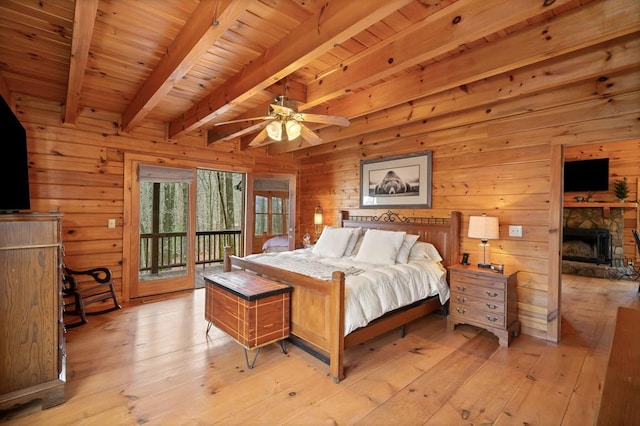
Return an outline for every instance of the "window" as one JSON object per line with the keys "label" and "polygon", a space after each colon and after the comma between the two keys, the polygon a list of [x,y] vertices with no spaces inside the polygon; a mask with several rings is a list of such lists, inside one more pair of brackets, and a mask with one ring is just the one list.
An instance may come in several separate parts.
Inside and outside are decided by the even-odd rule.
{"label": "window", "polygon": [[287,192],[270,191],[255,191],[255,219],[254,232],[255,236],[270,236],[285,235],[289,218],[289,205]]}

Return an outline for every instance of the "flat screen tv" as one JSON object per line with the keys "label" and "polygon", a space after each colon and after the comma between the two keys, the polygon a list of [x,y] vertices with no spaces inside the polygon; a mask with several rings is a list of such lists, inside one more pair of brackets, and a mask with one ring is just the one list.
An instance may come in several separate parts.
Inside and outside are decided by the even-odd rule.
{"label": "flat screen tv", "polygon": [[596,159],[564,162],[564,192],[585,192],[608,191],[609,187],[609,158],[604,158],[600,159]]}
{"label": "flat screen tv", "polygon": [[28,173],[27,142],[26,131],[5,100],[0,95],[0,122],[1,130],[0,137],[1,142],[0,167],[0,182],[3,182],[3,186],[0,190],[0,213],[17,212],[30,209],[29,177]]}

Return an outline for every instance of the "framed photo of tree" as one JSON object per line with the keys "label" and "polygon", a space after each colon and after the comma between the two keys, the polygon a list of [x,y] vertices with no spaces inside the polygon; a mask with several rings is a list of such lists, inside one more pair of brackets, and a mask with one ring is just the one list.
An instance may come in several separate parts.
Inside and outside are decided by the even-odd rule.
{"label": "framed photo of tree", "polygon": [[432,150],[409,155],[390,157],[372,160],[363,160],[360,164],[360,208],[431,208],[432,182]]}

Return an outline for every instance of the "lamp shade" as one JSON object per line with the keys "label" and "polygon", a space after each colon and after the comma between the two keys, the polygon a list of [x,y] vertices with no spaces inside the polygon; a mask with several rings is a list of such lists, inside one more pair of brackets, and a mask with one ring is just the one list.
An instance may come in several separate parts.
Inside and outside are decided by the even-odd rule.
{"label": "lamp shade", "polygon": [[276,141],[281,141],[282,139],[282,123],[279,121],[272,121],[272,122],[268,124],[266,128],[268,136],[272,139]]}
{"label": "lamp shade", "polygon": [[468,237],[480,239],[484,241],[492,239],[499,239],[499,223],[497,217],[489,217],[484,214],[481,216],[470,216],[469,221]]}
{"label": "lamp shade", "polygon": [[314,225],[322,225],[323,223],[323,213],[321,207],[317,206],[314,212]]}
{"label": "lamp shade", "polygon": [[299,137],[301,133],[301,126],[297,121],[293,120],[288,120],[285,124],[287,136],[289,141],[291,141]]}
{"label": "lamp shade", "polygon": [[322,209],[319,204],[315,209],[314,212],[314,219],[315,231],[316,235],[318,235],[322,232],[323,224],[323,213]]}

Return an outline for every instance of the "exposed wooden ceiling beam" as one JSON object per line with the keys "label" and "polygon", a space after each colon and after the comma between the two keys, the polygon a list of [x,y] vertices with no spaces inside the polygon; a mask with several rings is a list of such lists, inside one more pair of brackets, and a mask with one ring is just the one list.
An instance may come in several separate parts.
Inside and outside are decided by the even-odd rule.
{"label": "exposed wooden ceiling beam", "polygon": [[246,0],[241,1],[223,0],[202,0],[198,5],[178,35],[173,41],[160,61],[127,108],[123,115],[122,130],[126,132],[136,126],[201,58],[221,35],[231,26],[236,24],[238,18],[246,9]]}
{"label": "exposed wooden ceiling beam", "polygon": [[[528,0],[487,0],[479,2],[474,0],[459,0],[458,2],[429,16],[383,48],[359,58],[351,63],[345,64],[310,83],[307,89],[307,107],[325,102],[369,84],[454,50],[464,43],[477,40],[532,18],[550,10],[551,6],[544,6],[544,2],[532,2]],[[553,3],[553,9],[574,0],[557,0]],[[430,37],[429,33],[439,35]]]}
{"label": "exposed wooden ceiling beam", "polygon": [[65,106],[62,112],[62,121],[65,123],[75,123],[79,113],[79,104],[84,76],[88,60],[89,49],[92,38],[99,0],[76,0],[75,4],[70,63]]}
{"label": "exposed wooden ceiling beam", "polygon": [[[491,77],[506,72],[627,35],[635,33],[640,29],[640,24],[634,17],[640,10],[640,4],[631,0],[625,0],[629,7],[615,12],[609,11],[603,2],[595,2],[568,14],[561,15],[552,21],[534,26],[519,33],[461,55],[435,63],[421,72],[414,72],[346,98],[343,103],[344,111],[339,106],[332,110],[331,114],[355,116],[367,115],[357,119],[352,119],[350,127],[342,129],[325,128],[318,132],[325,142],[362,135],[366,127],[369,132],[376,130],[371,123],[392,123],[418,121],[446,112],[453,112],[451,108],[428,103],[434,99],[424,97]],[[295,143],[285,142],[270,147],[270,151],[274,154],[300,149]],[[574,25],[585,19],[601,24],[587,27]],[[394,111],[404,111],[403,117],[389,117]],[[360,114],[354,110],[359,104],[369,109],[361,109]],[[506,97],[505,92],[496,90],[495,96]],[[405,87],[412,87],[413,95],[404,91]],[[386,108],[393,104],[401,105],[396,109]],[[619,53],[627,55],[628,46]],[[466,103],[458,102],[459,107],[464,109]],[[567,75],[566,71],[559,69],[558,74]],[[542,30],[549,37],[540,37]],[[412,101],[412,105],[407,109],[407,101]],[[376,120],[378,116],[387,117],[383,120]],[[600,58],[605,62],[612,58]],[[425,100],[420,102],[417,95]],[[627,62],[634,59],[626,58]]]}
{"label": "exposed wooden ceiling beam", "polygon": [[172,121],[169,126],[169,137],[174,138],[194,130],[232,106],[250,98],[254,92],[263,90],[334,47],[337,44],[362,31],[412,0],[370,0],[366,2],[347,2],[334,0],[329,2],[317,13],[312,15],[304,21],[287,36],[245,68],[242,72],[229,79],[226,83],[179,117]]}

